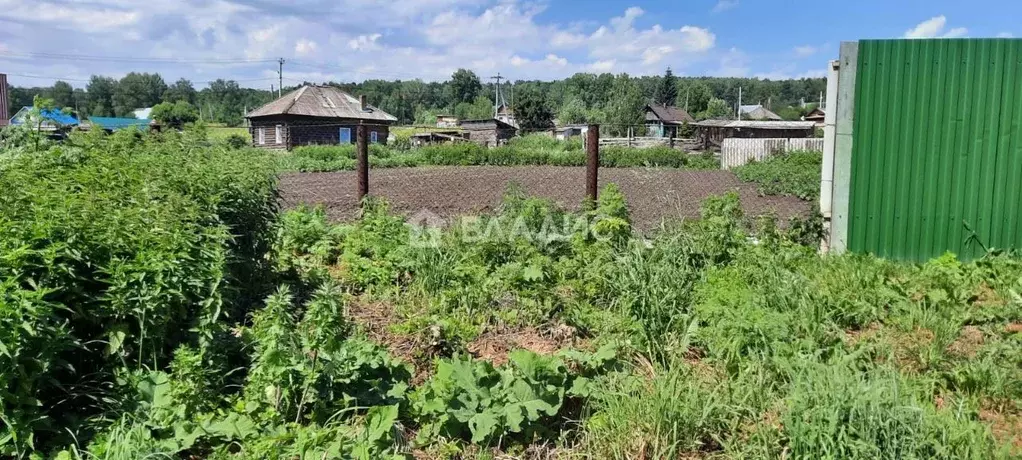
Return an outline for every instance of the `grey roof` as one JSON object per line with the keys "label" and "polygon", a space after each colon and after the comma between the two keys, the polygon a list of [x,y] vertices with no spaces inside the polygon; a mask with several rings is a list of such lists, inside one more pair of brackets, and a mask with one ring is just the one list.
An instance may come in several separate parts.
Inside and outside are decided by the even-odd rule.
{"label": "grey roof", "polygon": [[756,129],[790,130],[801,129],[811,129],[815,127],[815,122],[799,121],[768,121],[746,120],[706,120],[694,123],[693,126],[706,127],[733,128],[739,129],[743,128]]}
{"label": "grey roof", "polygon": [[681,123],[686,122],[691,123],[695,121],[693,117],[688,112],[681,108],[664,106],[657,104],[651,104],[646,107],[652,111],[661,121],[671,123]]}
{"label": "grey roof", "polygon": [[367,104],[366,111],[361,110],[359,99],[335,87],[329,86],[317,86],[307,85],[289,93],[248,113],[245,117],[250,118],[277,115],[295,115],[330,118],[344,118],[390,122],[396,122],[397,118],[377,108]]}
{"label": "grey roof", "polygon": [[743,105],[739,107],[742,114],[746,114],[755,119],[766,119],[779,121],[783,118],[761,105]]}
{"label": "grey roof", "polygon": [[474,120],[462,120],[458,123],[460,127],[467,130],[492,129],[487,126],[493,123],[495,128],[506,129],[518,129],[512,125],[497,119],[476,119]]}

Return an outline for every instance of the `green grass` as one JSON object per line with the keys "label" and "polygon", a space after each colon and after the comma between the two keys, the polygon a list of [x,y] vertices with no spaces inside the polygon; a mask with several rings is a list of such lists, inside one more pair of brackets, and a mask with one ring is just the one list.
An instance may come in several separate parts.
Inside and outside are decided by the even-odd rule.
{"label": "green grass", "polygon": [[[705,201],[700,220],[685,222],[649,238],[634,235],[624,197],[612,184],[577,214],[510,188],[498,212],[431,231],[410,227],[382,201],[369,200],[359,221],[330,223],[322,209],[276,210],[273,159],[253,149],[231,150],[198,132],[104,135],[97,131],[56,145],[23,132],[4,137],[0,182],[10,193],[0,194],[0,345],[0,456],[133,459],[158,456],[224,459],[301,458],[409,458],[413,451],[441,458],[553,455],[570,458],[967,458],[1017,458],[1022,414],[1022,258],[1002,253],[964,264],[950,254],[923,264],[896,263],[865,255],[820,255],[806,226],[750,225],[735,192]],[[349,161],[349,153],[310,149],[307,156]],[[537,138],[529,149],[556,150]]]}
{"label": "green grass", "polygon": [[742,166],[734,168],[732,171],[743,181],[757,183],[762,194],[769,195],[794,196],[807,200],[817,199],[819,195],[822,163],[822,153],[807,151],[793,151],[772,156],[761,162],[754,161]]}
{"label": "green grass", "polygon": [[208,129],[209,137],[214,140],[222,140],[234,135],[245,137],[246,139],[251,140],[251,136],[247,128],[241,127],[237,127],[209,126]]}
{"label": "green grass", "polygon": [[[370,147],[370,166],[375,168],[429,166],[471,166],[480,165],[503,166],[536,165],[565,166],[584,166],[586,159],[580,139],[561,141],[542,135],[531,135],[512,139],[506,146],[487,148],[471,143],[429,146],[410,150],[402,150],[376,145]],[[606,147],[601,150],[601,165],[605,167],[654,167],[700,169],[719,169],[719,160],[711,156],[696,156],[665,147],[643,149],[620,147]],[[278,156],[281,171],[323,172],[354,169],[354,146],[327,146],[299,146],[290,153]]]}

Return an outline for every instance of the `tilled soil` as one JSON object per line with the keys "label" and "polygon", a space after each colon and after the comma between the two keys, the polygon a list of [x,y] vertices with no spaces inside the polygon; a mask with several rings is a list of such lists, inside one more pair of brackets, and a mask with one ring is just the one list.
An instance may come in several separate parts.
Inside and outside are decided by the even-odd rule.
{"label": "tilled soil", "polygon": [[[410,216],[426,210],[446,219],[462,215],[476,215],[492,212],[498,207],[509,182],[518,183],[531,195],[549,198],[565,209],[577,210],[584,197],[585,169],[580,167],[526,166],[519,167],[470,166],[466,167],[430,167],[370,170],[370,195],[385,197],[394,212]],[[634,224],[641,230],[648,231],[659,227],[662,222],[698,218],[700,204],[708,196],[735,190],[739,193],[747,217],[775,213],[782,223],[792,216],[808,215],[814,204],[792,197],[760,196],[755,185],[741,182],[730,172],[643,168],[601,168],[600,173],[600,187],[615,182],[625,194]],[[322,205],[333,220],[344,221],[353,219],[357,215],[356,178],[354,171],[324,173],[290,173],[282,175],[280,184],[283,204],[287,209],[301,204]]]}

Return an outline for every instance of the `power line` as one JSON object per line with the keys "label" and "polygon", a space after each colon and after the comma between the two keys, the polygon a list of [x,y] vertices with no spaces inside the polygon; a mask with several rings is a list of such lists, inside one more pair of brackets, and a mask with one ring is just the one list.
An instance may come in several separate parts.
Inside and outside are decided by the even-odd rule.
{"label": "power line", "polygon": [[233,59],[229,58],[223,59],[192,59],[170,58],[115,56],[106,56],[33,52],[26,53],[0,52],[0,56],[8,57],[36,59],[105,62],[128,62],[151,63],[188,64],[239,64],[276,62],[276,59]]}

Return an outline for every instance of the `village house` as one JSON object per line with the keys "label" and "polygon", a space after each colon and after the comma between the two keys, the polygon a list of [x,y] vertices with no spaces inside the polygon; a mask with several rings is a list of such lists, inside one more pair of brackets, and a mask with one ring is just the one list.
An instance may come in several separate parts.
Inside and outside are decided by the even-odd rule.
{"label": "village house", "polygon": [[817,107],[807,114],[802,117],[803,121],[810,121],[815,123],[817,128],[821,128],[825,126],[825,111]]}
{"label": "village house", "polygon": [[44,109],[37,113],[40,118],[35,118],[36,114],[33,114],[33,107],[25,106],[18,111],[10,120],[10,125],[24,125],[38,131],[58,134],[67,132],[79,125],[79,119],[75,116],[56,109]]}
{"label": "village house", "polygon": [[669,137],[674,138],[679,137],[680,129],[685,125],[695,122],[694,118],[685,110],[677,107],[672,107],[655,104],[646,105],[645,112],[645,122],[647,129],[647,136],[652,137]]}
{"label": "village house", "polygon": [[444,114],[436,115],[436,128],[458,128],[459,120],[456,116]]}
{"label": "village house", "polygon": [[811,138],[815,133],[815,123],[807,121],[767,121],[745,120],[707,120],[693,123],[703,149],[707,150],[713,146],[720,146],[724,139],[731,138]]}
{"label": "village house", "polygon": [[319,144],[355,144],[358,125],[367,125],[368,142],[386,144],[390,126],[396,122],[397,118],[367,103],[365,97],[356,98],[336,87],[305,85],[245,115],[250,125],[249,129],[255,146],[274,149],[291,149],[297,146]]}
{"label": "village house", "polygon": [[517,133],[517,128],[505,122],[495,119],[483,119],[481,120],[464,120],[460,122],[460,127],[468,133],[468,140],[487,147],[494,147],[506,144],[508,140],[514,137]]}
{"label": "village house", "polygon": [[761,105],[742,105],[740,108],[741,118],[749,120],[766,120],[779,121],[784,120],[780,116]]}

